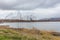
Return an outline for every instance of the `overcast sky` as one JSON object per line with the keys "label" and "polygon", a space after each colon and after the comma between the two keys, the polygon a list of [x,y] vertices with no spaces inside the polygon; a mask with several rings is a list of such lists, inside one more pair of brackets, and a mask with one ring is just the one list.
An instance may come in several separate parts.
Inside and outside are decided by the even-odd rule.
{"label": "overcast sky", "polygon": [[[25,16],[27,16],[32,14],[33,16],[36,16],[37,19],[43,19],[44,18],[60,17],[60,0],[0,0],[0,16],[1,16],[1,18],[4,18],[4,16],[6,16],[7,14],[11,13],[12,11],[13,15],[17,15],[15,14],[16,11],[20,10],[21,15],[21,13],[23,18],[24,18]],[[1,16],[1,15],[4,15],[4,16]],[[8,11],[8,10],[10,10]],[[27,15],[27,14],[29,14]],[[10,12],[9,11],[10,11]],[[13,12],[14,11],[14,12]],[[24,17],[23,17],[24,16]]]}

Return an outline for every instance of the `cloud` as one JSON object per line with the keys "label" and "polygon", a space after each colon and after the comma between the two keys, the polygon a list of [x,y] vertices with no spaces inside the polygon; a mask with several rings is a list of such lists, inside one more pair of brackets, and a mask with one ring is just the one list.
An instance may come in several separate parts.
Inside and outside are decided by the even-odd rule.
{"label": "cloud", "polygon": [[[59,6],[60,5],[60,0],[0,0],[0,9],[1,9],[1,11],[0,12],[1,14],[4,14],[5,17],[5,14],[4,13],[8,14],[12,12],[14,8],[16,11],[18,11],[18,9],[20,10],[21,14],[22,14],[23,20],[26,17],[30,15],[36,16],[37,19],[42,19],[42,18],[60,17],[60,6]],[[5,11],[4,9],[6,9]],[[13,12],[14,14],[15,12]],[[10,18],[9,16],[8,18]],[[19,17],[20,17],[20,14]],[[15,16],[15,14],[14,15]],[[3,10],[2,10],[3,9]],[[11,9],[11,10],[10,10]],[[9,11],[8,11],[9,10]],[[11,11],[11,12],[10,11]],[[28,14],[29,13],[29,14]],[[11,17],[12,18],[12,17]]]}
{"label": "cloud", "polygon": [[[38,8],[31,10],[22,10],[21,13],[22,14],[24,15],[25,13],[25,16],[30,16],[32,15],[36,17],[35,19],[40,19],[49,18],[53,18],[60,17],[60,4],[56,4],[54,7],[50,8]],[[29,15],[27,15],[27,14],[28,14]]]}
{"label": "cloud", "polygon": [[17,0],[0,0],[0,9],[7,9],[12,8],[12,7],[17,5],[18,4]]}
{"label": "cloud", "polygon": [[[9,17],[11,19],[12,18],[16,19],[15,18],[21,19],[19,18],[22,17],[22,19],[27,19],[27,16],[29,18],[32,14],[33,19],[40,19],[49,18],[56,17],[54,18],[59,17],[60,17],[60,2],[58,5],[57,3],[54,7],[50,8],[38,8],[31,10],[19,10],[20,13],[17,12],[19,11],[17,10],[0,10],[0,18],[5,18],[7,14],[8,15],[10,16],[6,18],[8,19]],[[19,15],[18,17],[17,14],[18,14]],[[2,15],[4,16],[1,16]],[[20,16],[20,15],[21,15],[22,16]]]}
{"label": "cloud", "polygon": [[[56,17],[60,17],[60,3],[59,4],[54,5],[54,7],[50,7],[50,8],[37,8],[32,10],[19,10],[20,11],[20,13],[18,13],[18,10],[0,10],[0,18],[5,18],[7,14],[8,15],[9,14],[9,17],[7,17],[7,20],[9,18],[11,19],[11,18],[14,18],[14,19],[17,18],[20,19],[20,15],[21,15],[22,19],[27,19],[27,16],[28,18],[32,15],[33,19],[53,18],[52,17],[55,17],[56,18]],[[16,15],[18,14],[19,16]],[[11,15],[12,14],[12,15]],[[2,15],[3,15],[3,16]],[[17,17],[16,17],[17,16]]]}
{"label": "cloud", "polygon": [[17,10],[0,10],[0,19],[20,19],[20,12],[19,14]]}
{"label": "cloud", "polygon": [[14,7],[14,8],[19,9],[26,10],[38,8],[47,8],[52,7],[57,4],[60,3],[60,0],[32,0],[34,1],[30,0],[24,0],[26,1],[22,0],[23,1],[20,0],[21,3],[22,1],[22,3]]}
{"label": "cloud", "polygon": [[52,7],[56,4],[60,3],[60,0],[0,0],[0,9],[10,9],[8,10],[13,9],[19,10],[17,9],[22,10],[29,10],[37,8],[47,8]]}

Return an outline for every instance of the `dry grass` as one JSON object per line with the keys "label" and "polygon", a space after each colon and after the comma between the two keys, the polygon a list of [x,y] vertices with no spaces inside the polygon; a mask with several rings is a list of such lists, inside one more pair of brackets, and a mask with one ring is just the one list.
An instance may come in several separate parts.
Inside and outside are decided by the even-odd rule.
{"label": "dry grass", "polygon": [[22,28],[18,30],[20,30],[20,35],[22,35],[22,36],[21,40],[60,40],[60,36],[55,36],[51,33],[53,32],[44,31],[42,31],[35,29],[26,29]]}
{"label": "dry grass", "polygon": [[0,40],[60,40],[60,36],[56,36],[52,34],[52,32],[45,31],[41,31],[36,29],[31,29],[19,28],[11,28],[7,27],[3,28],[5,27],[0,27]]}

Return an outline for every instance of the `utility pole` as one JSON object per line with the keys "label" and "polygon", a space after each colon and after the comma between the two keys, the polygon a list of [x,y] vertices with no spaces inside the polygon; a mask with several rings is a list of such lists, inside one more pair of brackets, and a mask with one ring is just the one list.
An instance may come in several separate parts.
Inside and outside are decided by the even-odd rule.
{"label": "utility pole", "polygon": [[18,10],[17,15],[20,19],[21,21],[22,19],[22,13],[21,15],[20,10]]}
{"label": "utility pole", "polygon": [[[19,20],[22,20],[22,13],[21,15],[20,10],[17,11],[17,15],[19,18]],[[21,27],[19,21],[18,24],[18,28],[20,28]]]}

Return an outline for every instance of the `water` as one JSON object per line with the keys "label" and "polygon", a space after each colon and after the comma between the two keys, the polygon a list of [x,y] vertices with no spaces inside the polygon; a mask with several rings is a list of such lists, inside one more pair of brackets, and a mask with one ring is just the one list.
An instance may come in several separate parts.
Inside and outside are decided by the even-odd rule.
{"label": "water", "polygon": [[12,22],[8,23],[0,23],[0,25],[8,25],[13,28],[19,28],[20,27],[20,23],[18,22],[10,23]]}
{"label": "water", "polygon": [[20,24],[20,28],[30,28],[34,27],[41,30],[46,30],[53,31],[51,30],[56,31],[60,32],[60,22],[21,22]]}
{"label": "water", "polygon": [[1,23],[0,25],[10,25],[10,27],[17,28],[33,28],[34,27],[41,30],[49,30],[50,31],[51,30],[60,32],[60,22],[17,22],[13,23]]}

